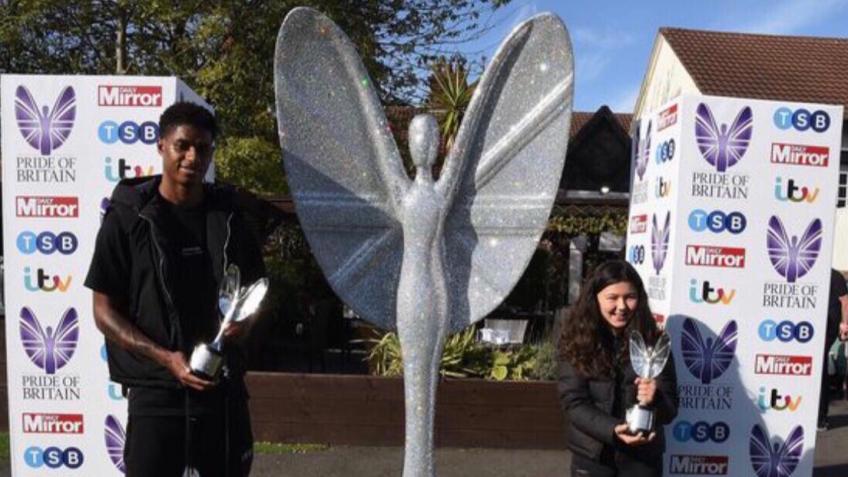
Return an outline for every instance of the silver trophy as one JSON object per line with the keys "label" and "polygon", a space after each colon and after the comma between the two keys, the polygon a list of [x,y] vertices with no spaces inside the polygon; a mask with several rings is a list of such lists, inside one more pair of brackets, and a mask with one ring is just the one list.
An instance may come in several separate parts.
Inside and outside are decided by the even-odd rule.
{"label": "silver trophy", "polygon": [[268,289],[268,278],[262,278],[248,287],[240,289],[240,271],[236,265],[230,264],[226,270],[219,291],[219,309],[223,317],[219,331],[212,343],[200,343],[194,348],[190,360],[190,368],[194,374],[208,380],[216,380],[223,362],[223,335],[226,325],[231,322],[239,322],[245,320],[257,310]]}
{"label": "silver trophy", "polygon": [[[661,373],[667,363],[671,349],[669,336],[666,332],[661,334],[653,347],[648,347],[640,333],[634,330],[630,335],[630,356],[631,364],[636,374],[643,379],[653,379]],[[633,434],[643,433],[648,434],[654,429],[654,413],[652,409],[637,403],[626,411],[626,420],[629,432]]]}

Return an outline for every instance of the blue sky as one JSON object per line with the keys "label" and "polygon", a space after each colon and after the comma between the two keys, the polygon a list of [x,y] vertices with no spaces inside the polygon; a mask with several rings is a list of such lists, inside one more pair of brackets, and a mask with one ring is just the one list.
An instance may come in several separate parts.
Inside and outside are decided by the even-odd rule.
{"label": "blue sky", "polygon": [[462,46],[460,50],[469,54],[483,53],[490,59],[500,42],[516,24],[536,13],[551,11],[557,13],[565,22],[571,35],[576,62],[575,111],[594,111],[605,103],[618,112],[630,112],[638,94],[658,28],[664,26],[711,30],[790,35],[848,37],[848,0],[781,0],[655,1],[513,0],[510,4],[492,14],[485,14],[480,20],[492,28],[480,38]]}

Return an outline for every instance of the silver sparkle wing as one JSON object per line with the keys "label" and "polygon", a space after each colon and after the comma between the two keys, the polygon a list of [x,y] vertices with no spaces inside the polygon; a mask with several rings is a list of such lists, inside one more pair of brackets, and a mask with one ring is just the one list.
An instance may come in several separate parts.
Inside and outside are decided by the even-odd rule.
{"label": "silver sparkle wing", "polygon": [[484,317],[505,299],[524,271],[546,226],[561,177],[569,134],[573,93],[573,54],[567,30],[558,17],[548,13],[537,15],[516,27],[503,43],[482,76],[463,121],[454,146],[446,159],[443,176],[437,183],[454,202],[446,220],[445,240],[447,260],[453,272],[449,277],[451,316],[450,332],[455,332]]}
{"label": "silver sparkle wing", "polygon": [[310,8],[295,8],[286,16],[277,39],[275,58],[275,83],[278,125],[286,172],[301,224],[314,255],[335,292],[360,316],[385,329],[394,329],[396,292],[402,256],[402,235],[396,212],[397,203],[409,181],[376,92],[360,59],[348,37],[328,18]]}

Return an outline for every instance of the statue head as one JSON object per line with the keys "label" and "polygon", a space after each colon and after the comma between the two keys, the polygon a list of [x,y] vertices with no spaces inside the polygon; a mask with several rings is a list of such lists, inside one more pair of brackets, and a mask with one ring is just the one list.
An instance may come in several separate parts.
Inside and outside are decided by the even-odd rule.
{"label": "statue head", "polygon": [[414,164],[418,170],[430,170],[435,162],[440,143],[438,124],[435,117],[430,114],[419,114],[414,117],[409,126],[409,134],[408,138],[411,157]]}

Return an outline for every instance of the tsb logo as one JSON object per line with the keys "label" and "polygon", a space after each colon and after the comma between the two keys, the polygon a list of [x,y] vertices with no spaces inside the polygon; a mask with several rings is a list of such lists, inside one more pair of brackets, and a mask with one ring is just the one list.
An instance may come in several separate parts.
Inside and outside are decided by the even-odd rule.
{"label": "tsb logo", "polygon": [[159,132],[157,123],[149,121],[138,124],[132,121],[126,121],[120,124],[114,121],[108,120],[101,123],[98,129],[98,136],[103,143],[109,144],[113,144],[119,141],[125,144],[133,144],[139,141],[145,144],[153,144],[158,140]]}
{"label": "tsb logo", "polygon": [[640,264],[644,263],[645,257],[645,248],[642,244],[637,246],[631,246],[628,252],[628,261],[633,264]]}
{"label": "tsb logo", "polygon": [[657,164],[661,164],[666,162],[670,162],[674,157],[676,148],[676,144],[674,139],[670,139],[659,144],[656,149],[655,160]]}
{"label": "tsb logo", "polygon": [[781,107],[775,111],[773,118],[775,124],[779,129],[784,130],[792,128],[799,131],[805,131],[812,128],[816,132],[820,133],[825,131],[830,127],[831,120],[828,114],[821,110],[811,112],[803,108],[795,110],[785,107]]}
{"label": "tsb logo", "polygon": [[66,292],[73,278],[69,275],[63,280],[60,276],[56,275],[51,277],[42,268],[38,268],[36,272],[36,276],[34,281],[30,268],[28,266],[24,268],[24,285],[26,289],[33,292],[38,291],[52,292],[57,290],[60,292]]}
{"label": "tsb logo", "polygon": [[84,458],[82,451],[75,447],[70,447],[63,449],[56,447],[49,447],[45,449],[34,446],[27,448],[24,452],[24,460],[29,467],[34,468],[38,468],[45,466],[52,469],[56,469],[63,466],[72,469],[77,469],[83,464]]}
{"label": "tsb logo", "polygon": [[774,191],[775,198],[780,201],[802,202],[813,203],[817,199],[819,192],[819,187],[812,190],[805,186],[797,186],[794,179],[788,179],[784,189],[784,181],[782,177],[776,177]]}
{"label": "tsb logo", "polygon": [[132,165],[123,158],[118,159],[116,164],[113,164],[113,159],[107,156],[104,161],[104,174],[106,179],[111,182],[117,182],[123,179],[145,177],[153,175],[154,171],[154,166],[143,167],[138,165]]}
{"label": "tsb logo", "polygon": [[804,321],[796,324],[789,320],[785,320],[778,323],[772,320],[767,319],[760,324],[758,331],[760,338],[764,341],[769,342],[776,339],[782,342],[787,342],[796,341],[802,343],[806,343],[810,341],[814,334],[814,330],[813,326],[810,322]]}
{"label": "tsb logo", "polygon": [[694,424],[687,421],[678,421],[673,428],[673,434],[676,440],[680,442],[686,442],[690,440],[700,443],[711,441],[717,443],[722,443],[728,439],[730,432],[730,427],[726,423],[721,421],[711,424],[704,421],[695,422]]}
{"label": "tsb logo", "polygon": [[757,406],[763,411],[767,411],[771,409],[778,411],[788,410],[792,412],[796,411],[802,400],[802,396],[793,397],[789,395],[781,395],[777,388],[772,388],[768,393],[765,387],[759,387],[759,395],[756,402]]}
{"label": "tsb logo", "polygon": [[688,220],[689,226],[693,231],[700,232],[708,229],[712,232],[719,233],[726,230],[734,234],[739,234],[745,230],[747,223],[746,217],[739,212],[731,212],[726,214],[719,210],[708,212],[701,209],[695,209],[690,214]]}
{"label": "tsb logo", "polygon": [[41,232],[37,234],[31,231],[23,231],[18,236],[16,240],[16,244],[19,251],[23,254],[28,255],[33,254],[37,251],[45,255],[49,255],[57,251],[64,255],[69,255],[75,252],[78,246],[78,238],[72,233],[67,231],[57,234],[47,231]]}
{"label": "tsb logo", "polygon": [[735,290],[726,291],[722,288],[715,289],[711,285],[709,281],[705,281],[699,286],[697,279],[690,279],[689,299],[694,303],[720,304],[729,305],[735,296]]}

